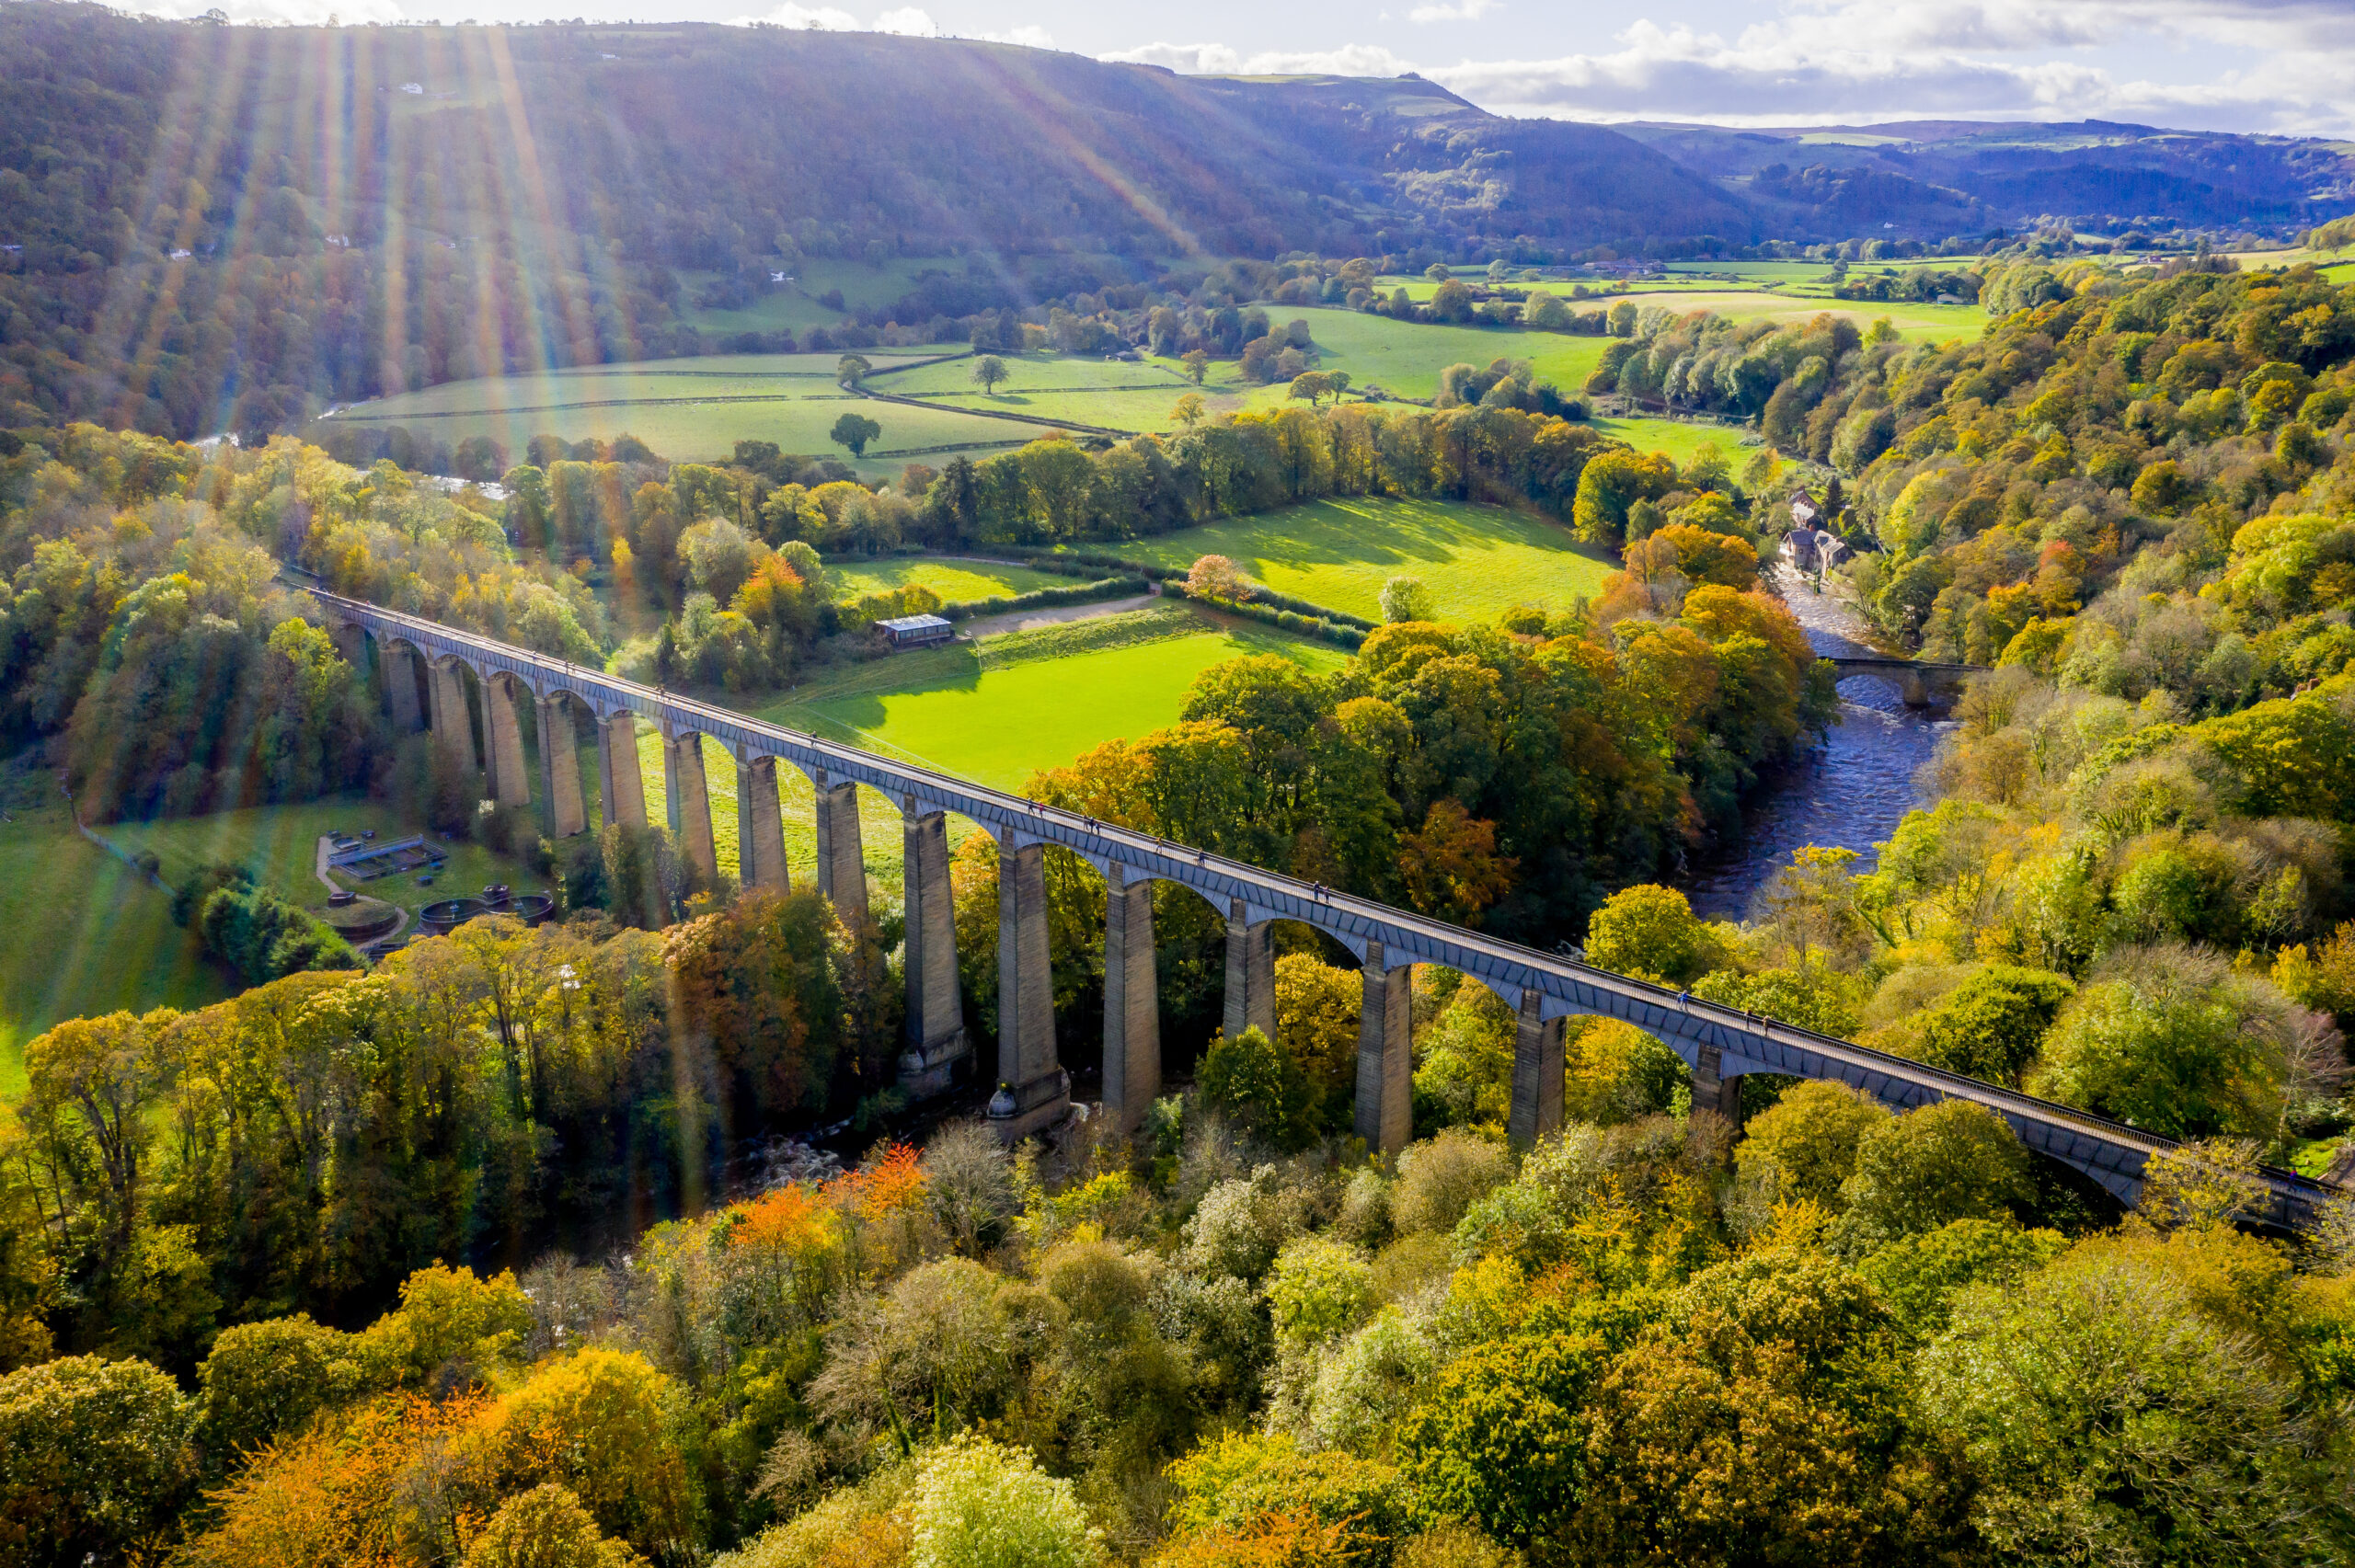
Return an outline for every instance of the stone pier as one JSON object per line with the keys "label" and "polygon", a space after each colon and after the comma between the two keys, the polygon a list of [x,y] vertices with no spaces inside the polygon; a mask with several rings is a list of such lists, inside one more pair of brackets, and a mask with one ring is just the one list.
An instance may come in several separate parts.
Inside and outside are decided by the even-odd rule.
{"label": "stone pier", "polygon": [[1103,1043],[1103,1094],[1105,1110],[1120,1132],[1133,1132],[1143,1125],[1162,1085],[1152,883],[1115,861],[1108,875]]}
{"label": "stone pier", "polygon": [[815,792],[815,819],[818,889],[833,904],[839,917],[847,927],[865,923],[869,915],[856,783],[829,781],[821,772],[813,781]]}
{"label": "stone pier", "polygon": [[430,667],[431,724],[437,744],[464,768],[471,773],[478,768],[474,732],[462,668],[453,659],[437,659]]}
{"label": "stone pier", "polygon": [[744,888],[762,887],[779,893],[787,891],[789,884],[783,836],[776,759],[767,756],[754,756],[748,761],[739,756],[736,764],[740,864],[740,882]]}
{"label": "stone pier", "polygon": [[1241,899],[1233,899],[1227,911],[1224,996],[1223,1031],[1228,1039],[1237,1038],[1247,1029],[1256,1025],[1272,1040],[1275,1034],[1272,969],[1272,922],[1247,925],[1246,907]]}
{"label": "stone pier", "polygon": [[1001,844],[999,896],[1000,1034],[997,1071],[1003,1087],[990,1101],[989,1116],[1001,1136],[1010,1142],[1059,1122],[1070,1110],[1069,1082],[1057,1055],[1043,866],[1045,845],[1034,842],[1011,850]]}
{"label": "stone pier", "polygon": [[1739,1125],[1740,1121],[1740,1074],[1727,1076],[1721,1074],[1722,1054],[1718,1047],[1705,1045],[1698,1047],[1692,1074],[1694,1108],[1715,1111]]}
{"label": "stone pier", "polygon": [[1381,943],[1368,939],[1361,976],[1361,1012],[1355,1092],[1355,1130],[1371,1150],[1390,1155],[1406,1147],[1411,1136],[1411,964],[1387,967]]}
{"label": "stone pier", "polygon": [[485,722],[488,796],[502,806],[530,806],[531,795],[519,715],[516,709],[514,682],[496,675],[480,682]]}
{"label": "stone pier", "polygon": [[584,795],[572,706],[567,699],[560,696],[537,699],[535,708],[545,820],[551,838],[560,839],[583,832],[587,826]]}
{"label": "stone pier", "polygon": [[1516,1018],[1516,1044],[1508,1133],[1513,1142],[1525,1146],[1561,1128],[1565,1076],[1565,1019],[1558,1017],[1547,1021],[1540,1016],[1543,996],[1535,990],[1523,990]]}
{"label": "stone pier", "polygon": [[643,829],[649,822],[633,715],[626,709],[616,711],[598,722],[602,824],[605,826],[625,825]]}
{"label": "stone pier", "polygon": [[927,1098],[948,1090],[972,1052],[963,1024],[955,934],[955,914],[944,813],[907,802],[903,820],[903,886],[905,889],[904,967],[907,989],[906,1048],[898,1065],[900,1085],[913,1098]]}
{"label": "stone pier", "polygon": [[390,715],[396,734],[411,735],[425,727],[419,694],[416,653],[408,644],[379,639],[379,668],[386,691]]}
{"label": "stone pier", "polygon": [[664,738],[665,778],[672,828],[683,859],[707,880],[717,881],[718,872],[714,837],[700,734],[694,730],[667,730]]}

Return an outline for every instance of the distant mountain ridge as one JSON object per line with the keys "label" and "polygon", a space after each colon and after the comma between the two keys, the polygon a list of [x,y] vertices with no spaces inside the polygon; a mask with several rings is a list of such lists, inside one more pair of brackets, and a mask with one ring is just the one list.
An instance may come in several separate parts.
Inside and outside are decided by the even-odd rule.
{"label": "distant mountain ridge", "polygon": [[2345,144],[2315,139],[2182,131],[2096,120],[2067,123],[1932,120],[1759,130],[1664,122],[1626,122],[1614,128],[1745,198],[1770,228],[1809,224],[1853,233],[1884,224],[1926,236],[1940,222],[2014,229],[2046,217],[2157,228],[2291,230],[2307,227],[2355,208],[2355,159]]}
{"label": "distant mountain ridge", "polygon": [[935,263],[892,310],[904,325],[1115,292],[1281,253],[1553,262],[1597,253],[1706,257],[1775,240],[1965,239],[2044,215],[2142,217],[2165,225],[2299,227],[2354,205],[2355,162],[2323,142],[2169,132],[2139,127],[1924,124],[1805,133],[1499,118],[1422,78],[1212,78],[989,42],[703,25],[256,28],[133,17],[96,5],[10,0],[0,27],[0,426],[78,417],[178,435],[281,429],[326,404],[504,371],[696,352],[680,274],[714,274],[739,292],[765,288],[801,256]]}

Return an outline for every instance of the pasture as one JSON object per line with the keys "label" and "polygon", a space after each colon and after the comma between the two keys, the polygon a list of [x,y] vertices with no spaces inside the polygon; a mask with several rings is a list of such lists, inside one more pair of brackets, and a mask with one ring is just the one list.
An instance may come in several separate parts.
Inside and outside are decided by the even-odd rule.
{"label": "pasture", "polygon": [[1577,595],[1593,596],[1616,565],[1603,554],[1577,544],[1560,523],[1509,509],[1439,501],[1339,497],[1118,545],[1120,555],[1181,568],[1206,553],[1228,555],[1248,574],[1280,592],[1378,621],[1381,586],[1393,575],[1418,576],[1431,592],[1441,619],[1484,620],[1517,603],[1566,607]]}
{"label": "pasture", "polygon": [[[1908,342],[1943,342],[1958,337],[1976,337],[1988,320],[1979,305],[1832,300],[1828,282],[1818,291],[1800,279],[1763,280],[1766,286],[1750,287],[1687,275],[1667,283],[1648,283],[1581,301],[1571,299],[1567,283],[1546,286],[1577,311],[1606,310],[1626,300],[1640,311],[1656,306],[1676,311],[1709,310],[1740,322],[1764,316],[1778,321],[1799,321],[1825,312],[1853,319],[1861,328],[1886,315]],[[1531,358],[1544,363],[1547,351],[1534,346],[1547,340],[1587,345],[1585,364],[1590,370],[1606,338],[1523,332],[1517,327],[1481,327],[1395,322],[1386,317],[1358,316],[1410,330],[1517,338],[1533,345],[1519,351],[1495,350],[1511,358]],[[1798,268],[1817,280],[1829,271],[1823,264],[1763,263],[1760,264],[1708,264],[1713,272],[1738,265]],[[1406,285],[1411,298],[1427,302],[1437,286],[1419,280]],[[1297,308],[1268,306],[1270,318],[1280,324]],[[1430,394],[1384,381],[1383,384],[1405,395],[1426,396]],[[1852,275],[1878,269],[1883,263],[1851,268]],[[1322,338],[1320,315],[1311,315],[1312,330]],[[1358,315],[1318,306],[1327,315]],[[1323,368],[1351,368],[1329,363]]]}
{"label": "pasture", "polygon": [[[833,381],[837,354],[722,356],[576,369],[448,383],[352,406],[333,418],[375,424],[405,423],[453,443],[475,435],[489,436],[518,456],[533,435],[549,431],[570,441],[634,433],[656,452],[675,461],[711,461],[729,457],[737,440],[770,440],[787,452],[840,457],[869,477],[897,474],[908,449],[991,447],[1026,435],[1024,427],[948,409],[879,404],[841,390]],[[863,460],[854,460],[827,435],[834,420],[854,409],[874,418],[884,429]],[[867,350],[871,362],[931,356],[934,350]]]}
{"label": "pasture", "polygon": [[[1540,378],[1574,393],[1600,361],[1607,338],[1522,332],[1519,328],[1420,324],[1327,307],[1278,307],[1269,313],[1278,326],[1297,316],[1308,322],[1320,370],[1348,372],[1356,389],[1375,383],[1397,396],[1425,400],[1436,395],[1441,372],[1457,361],[1484,366],[1497,359],[1531,359]],[[1209,379],[1212,389],[1244,395],[1254,407],[1283,403],[1288,394],[1284,383],[1252,389],[1238,380],[1236,361],[1223,361],[1212,364]]]}
{"label": "pasture", "polygon": [[1749,454],[1740,443],[1750,432],[1742,428],[1701,421],[1644,417],[1631,418],[1597,417],[1589,421],[1595,429],[1625,441],[1638,451],[1666,453],[1681,466],[1690,464],[1702,446],[1714,443],[1738,472]]}
{"label": "pasture", "polygon": [[1011,596],[1045,589],[1074,586],[1074,579],[1017,566],[978,559],[937,557],[867,557],[849,556],[825,562],[830,595],[837,601],[853,600],[867,593],[890,591],[911,584],[921,584],[949,601]]}
{"label": "pasture", "polygon": [[1186,692],[1200,672],[1228,658],[1274,653],[1314,670],[1338,669],[1350,657],[1343,649],[1300,640],[1249,622],[1222,622],[1183,606],[1157,607],[991,638],[864,667],[830,686],[814,683],[760,711],[761,717],[1003,788],[1017,788],[1037,770],[1061,765],[1108,739],[1135,737],[1175,722]]}
{"label": "pasture", "polygon": [[223,999],[235,989],[227,972],[206,957],[199,942],[170,921],[169,897],[124,861],[79,835],[48,775],[12,772],[0,780],[29,780],[30,787],[8,791],[7,821],[0,822],[0,927],[10,934],[0,944],[0,1099],[17,1100],[29,1087],[22,1059],[26,1044],[60,1020],[124,1010],[144,1012],[163,1005],[192,1010]]}
{"label": "pasture", "polygon": [[[1137,737],[1176,722],[1187,691],[1200,671],[1230,658],[1272,652],[1320,671],[1339,668],[1347,652],[1182,606],[1157,607],[900,655],[830,672],[745,710],[766,721],[1002,788],[1017,790],[1037,771],[1060,766],[1109,739]],[[902,897],[902,822],[899,806],[877,790],[858,794],[864,858],[878,898],[895,906]],[[806,886],[816,873],[814,804],[810,782],[798,770],[783,768],[779,779],[788,871],[794,886]],[[722,870],[735,876],[740,864],[735,763],[723,748],[706,738],[704,754],[717,856]],[[663,822],[667,809],[659,736],[640,736],[640,761],[651,822]],[[961,818],[951,818],[952,842],[972,830]]]}
{"label": "pasture", "polygon": [[[917,397],[938,407],[1018,415],[1028,418],[1142,431],[1172,429],[1171,412],[1181,395],[1195,389],[1173,361],[1107,361],[1100,357],[1001,354],[1009,376],[988,394],[971,381],[972,360],[961,359],[885,376],[873,383],[873,389],[899,396]],[[1246,391],[1238,383],[1220,384],[1213,368],[1212,383],[1200,389],[1209,413],[1232,412],[1247,406]],[[1009,427],[1009,434],[1021,434],[1019,427]]]}

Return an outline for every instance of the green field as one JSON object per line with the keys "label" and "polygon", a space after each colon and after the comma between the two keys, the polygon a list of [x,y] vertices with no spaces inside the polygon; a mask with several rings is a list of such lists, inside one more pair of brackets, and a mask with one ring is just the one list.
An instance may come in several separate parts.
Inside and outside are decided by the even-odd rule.
{"label": "green field", "polygon": [[[327,892],[315,875],[316,840],[328,831],[374,830],[380,841],[403,838],[419,830],[381,804],[360,796],[302,804],[248,808],[192,818],[111,825],[101,832],[125,853],[152,850],[160,861],[162,880],[172,886],[201,865],[216,863],[242,864],[261,883],[304,905],[320,903]],[[436,836],[434,841],[450,858],[431,887],[419,886],[415,875],[388,876],[366,882],[346,877],[340,884],[412,911],[441,898],[473,895],[490,883],[506,883],[520,891],[543,889],[542,881],[516,863],[468,841],[451,842]],[[592,751],[586,776],[592,790],[596,773]]]}
{"label": "green field", "polygon": [[[765,720],[844,739],[890,756],[1004,788],[1018,787],[1033,772],[1064,763],[1108,739],[1135,737],[1175,722],[1186,691],[1200,671],[1231,658],[1272,652],[1318,670],[1338,668],[1349,657],[1341,648],[1304,642],[1247,622],[1220,623],[1174,606],[994,638],[890,660],[899,671],[867,666],[829,688],[812,684],[760,711]],[[1091,633],[1113,641],[1114,622],[1145,634],[1152,639],[1086,647]],[[1026,641],[1046,657],[1010,659],[992,655],[1000,646]],[[1076,640],[1079,650],[1055,654]]]}
{"label": "green field", "polygon": [[837,558],[825,563],[830,590],[834,600],[853,600],[866,593],[890,591],[912,583],[926,586],[947,601],[1005,597],[1051,588],[1073,586],[1074,579],[1017,566],[982,560],[929,557]]}
{"label": "green field", "polygon": [[78,835],[62,802],[30,801],[19,791],[0,828],[0,927],[11,934],[0,944],[0,1099],[17,1099],[27,1088],[22,1058],[26,1044],[57,1021],[125,1009],[141,1013],[165,1004],[190,1010],[224,999],[235,989],[227,973],[205,956],[199,943],[169,919],[169,897],[118,857]]}
{"label": "green field", "polygon": [[[873,388],[896,395],[918,397],[941,407],[991,411],[1128,430],[1160,430],[1172,427],[1171,411],[1183,395],[1194,389],[1173,361],[1105,361],[1100,356],[1001,355],[1009,372],[1008,379],[986,395],[972,382],[970,358],[924,367],[878,379]],[[1201,389],[1210,413],[1231,412],[1246,406],[1246,388],[1214,382]]]}
{"label": "green field", "polygon": [[[684,319],[699,331],[720,334],[788,330],[798,334],[815,327],[833,327],[845,320],[845,315],[818,303],[815,298],[793,288],[761,295],[749,305],[734,309],[695,308],[683,312]],[[709,274],[684,273],[681,279],[690,297]]]}
{"label": "green field", "polygon": [[[1186,691],[1201,670],[1232,658],[1273,652],[1319,670],[1338,668],[1349,656],[1339,648],[1301,641],[1256,624],[1208,616],[1188,607],[1160,607],[914,652],[836,670],[748,711],[764,720],[998,787],[1019,788],[1036,771],[1059,766],[1108,739],[1136,737],[1175,722]],[[879,791],[858,793],[864,859],[879,898],[890,905],[902,898],[902,821],[900,806]],[[706,739],[704,756],[718,862],[729,876],[739,872],[738,789],[734,761],[718,743]],[[798,769],[778,769],[788,872],[795,886],[808,885],[816,866],[813,791]],[[651,822],[666,821],[667,804],[660,736],[642,731],[639,759]],[[952,842],[972,830],[971,823],[951,818]]]}
{"label": "green field", "polygon": [[1562,607],[1577,595],[1593,596],[1616,563],[1574,544],[1566,529],[1547,520],[1499,507],[1381,498],[1335,498],[1122,544],[1121,554],[1178,568],[1206,554],[1226,555],[1270,589],[1328,607],[1378,620],[1381,586],[1393,575],[1417,576],[1430,588],[1442,619],[1483,619],[1521,602]]}
{"label": "green field", "polygon": [[1664,452],[1681,466],[1691,463],[1701,445],[1715,443],[1737,471],[1747,457],[1740,444],[1749,432],[1741,427],[1721,425],[1706,421],[1660,418],[1596,417],[1590,421],[1596,429],[1629,443],[1639,451]]}
{"label": "green field", "polygon": [[[1600,360],[1608,338],[1521,331],[1517,328],[1465,326],[1402,322],[1387,317],[1324,307],[1277,307],[1269,315],[1279,326],[1296,316],[1307,320],[1322,370],[1348,372],[1355,387],[1377,384],[1397,396],[1427,400],[1437,393],[1441,371],[1458,361],[1485,366],[1497,358],[1531,360],[1540,378],[1575,392]],[[1220,361],[1211,368],[1212,387],[1242,392],[1235,361]],[[1252,393],[1254,404],[1284,401],[1287,388],[1280,384]]]}
{"label": "green field", "polygon": [[[1825,312],[1852,319],[1862,326],[1886,315],[1907,341],[1943,341],[1959,337],[1977,337],[1988,319],[1979,305],[1833,301],[1826,284],[1820,297],[1808,297],[1798,287],[1745,288],[1703,279],[1688,279],[1580,301],[1569,299],[1567,284],[1549,287],[1576,310],[1607,309],[1626,300],[1639,311],[1658,305],[1681,313],[1706,309],[1738,321],[1763,317],[1782,321],[1806,320]],[[1461,334],[1469,338],[1513,338],[1530,345],[1522,349],[1492,349],[1488,357],[1529,358],[1557,384],[1570,384],[1546,368],[1548,357],[1564,351],[1539,347],[1548,343],[1580,345],[1585,361],[1577,379],[1598,360],[1607,339],[1545,333],[1525,334],[1516,327],[1482,327],[1409,323],[1324,307],[1308,316],[1313,332],[1322,342],[1327,316],[1346,315],[1392,327],[1428,334]],[[1430,393],[1377,377],[1389,390],[1409,396],[1428,396]],[[1751,264],[1798,268],[1819,279],[1829,269],[1821,264]],[[1435,284],[1407,284],[1410,297],[1427,301]],[[1269,307],[1269,315],[1279,324],[1295,315],[1295,307]],[[1353,368],[1327,363],[1324,368]]]}
{"label": "green field", "polygon": [[[334,416],[339,420],[410,424],[454,444],[469,436],[487,435],[518,455],[533,435],[550,431],[570,441],[633,433],[663,457],[683,462],[727,458],[740,439],[774,441],[787,452],[849,457],[827,434],[841,414],[856,409],[880,423],[884,432],[853,465],[868,477],[896,474],[906,459],[892,453],[936,446],[988,447],[1027,435],[1025,427],[944,409],[876,404],[838,389],[833,381],[837,354],[709,357],[580,369],[454,383],[357,406]],[[871,361],[928,357],[934,350],[866,350]]]}

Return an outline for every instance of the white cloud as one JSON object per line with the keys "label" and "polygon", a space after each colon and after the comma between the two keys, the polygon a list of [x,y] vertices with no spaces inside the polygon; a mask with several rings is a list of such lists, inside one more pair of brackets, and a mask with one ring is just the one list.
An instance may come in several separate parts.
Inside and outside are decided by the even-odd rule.
{"label": "white cloud", "polygon": [[1499,7],[1501,0],[1442,0],[1442,3],[1417,6],[1408,12],[1409,20],[1418,24],[1476,20]]}
{"label": "white cloud", "polygon": [[842,31],[858,30],[859,23],[848,13],[828,6],[811,9],[787,0],[766,16],[736,17],[729,25],[746,26],[761,24],[798,29]]}
{"label": "white cloud", "polygon": [[[2345,134],[2355,128],[2355,103],[2344,85],[2355,75],[2355,5],[2347,0],[1790,0],[1730,36],[1640,15],[1601,49],[1548,57],[1422,63],[1366,44],[1301,53],[1244,51],[1223,43],[1152,43],[1102,56],[1201,74],[1338,74],[1385,76],[1413,68],[1494,112],[1604,120],[1654,119],[1775,125],[1949,118],[2130,120],[2185,127]],[[1471,19],[1501,0],[1427,0],[1409,14],[1415,21]],[[2179,66],[2172,80],[2141,74]]]}
{"label": "white cloud", "polygon": [[919,7],[907,6],[884,12],[876,17],[872,30],[881,33],[929,38],[939,36],[939,29],[928,14]]}
{"label": "white cloud", "polygon": [[1036,25],[1024,25],[1005,31],[987,32],[974,35],[982,40],[1005,43],[1037,49],[1053,49],[1054,43],[1051,35],[1045,28]]}
{"label": "white cloud", "polygon": [[1394,76],[1412,68],[1390,51],[1377,46],[1353,44],[1332,50],[1310,52],[1262,52],[1247,55],[1227,45],[1212,43],[1178,44],[1158,41],[1097,57],[1108,62],[1155,64],[1185,74],[1239,75],[1331,74],[1362,76]]}
{"label": "white cloud", "polygon": [[[1747,28],[1735,38],[1638,19],[1615,37],[1616,50],[1537,60],[1471,62],[1426,68],[1426,74],[1495,111],[1593,119],[1692,119],[1725,123],[1854,122],[1943,117],[2137,120],[2189,127],[2303,131],[2345,129],[2349,117],[2343,84],[2355,66],[2355,7],[2261,0],[1802,0],[1798,9]],[[2208,49],[2214,62],[2207,79],[2175,83],[2118,79],[2103,52],[2155,42]]]}

